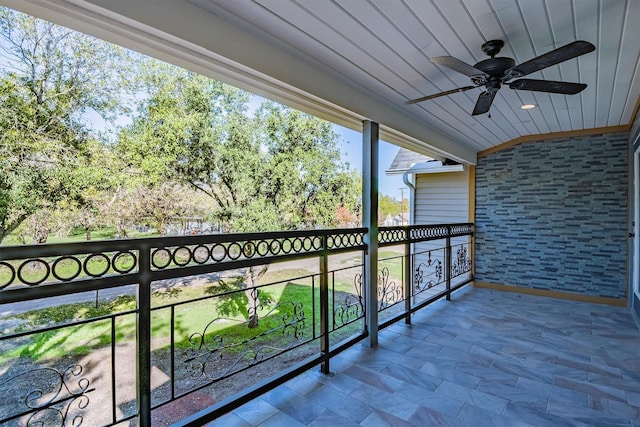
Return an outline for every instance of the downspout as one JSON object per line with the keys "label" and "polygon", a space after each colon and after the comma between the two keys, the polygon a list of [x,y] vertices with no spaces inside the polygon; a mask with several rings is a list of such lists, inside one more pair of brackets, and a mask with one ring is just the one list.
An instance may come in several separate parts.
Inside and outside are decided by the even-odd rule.
{"label": "downspout", "polygon": [[[402,177],[404,183],[410,190],[410,201],[409,212],[410,216],[409,221],[409,225],[415,225],[415,186],[413,182],[415,175],[408,172],[405,172]],[[408,176],[411,175],[411,178]]]}
{"label": "downspout", "polygon": [[[405,286],[405,291],[407,295],[413,294],[412,290],[414,285],[412,278],[413,264],[412,260],[415,253],[415,243],[410,243],[406,249],[405,247],[405,255],[407,258],[405,272],[407,278]],[[415,225],[415,186],[414,182],[415,178],[415,174],[411,174],[408,172],[404,172],[402,178],[404,183],[410,190],[409,225]],[[409,304],[409,306],[416,303],[416,296],[414,295]],[[407,317],[404,323],[411,324],[411,318]]]}

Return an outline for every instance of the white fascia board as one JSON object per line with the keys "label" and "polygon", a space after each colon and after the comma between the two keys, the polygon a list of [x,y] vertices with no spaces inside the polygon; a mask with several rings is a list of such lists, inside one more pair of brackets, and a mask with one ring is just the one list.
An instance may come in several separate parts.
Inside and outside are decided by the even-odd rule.
{"label": "white fascia board", "polygon": [[464,171],[464,165],[460,164],[454,165],[445,165],[440,161],[427,161],[429,162],[424,162],[412,164],[410,168],[394,169],[390,169],[385,172],[386,175],[404,175],[405,173],[412,174],[442,173],[453,172],[460,172]]}
{"label": "white fascia board", "polygon": [[443,165],[441,162],[437,161],[435,162],[425,162],[416,164],[407,170],[407,173],[414,174],[440,173],[455,172],[464,172],[464,165],[460,164],[454,165]]}
{"label": "white fascia board", "polygon": [[0,0],[1,4],[106,40],[191,70],[293,107],[357,131],[362,131],[362,120],[366,119],[380,124],[380,137],[384,140],[414,151],[437,158],[447,157],[466,164],[476,164],[476,152],[432,128],[393,105],[347,81],[318,63],[313,63],[283,48],[249,33],[187,0]]}

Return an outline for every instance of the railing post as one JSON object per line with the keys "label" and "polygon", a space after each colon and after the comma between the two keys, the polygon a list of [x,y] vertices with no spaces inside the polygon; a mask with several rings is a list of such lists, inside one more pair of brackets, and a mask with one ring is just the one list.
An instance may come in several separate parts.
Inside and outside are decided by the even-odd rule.
{"label": "railing post", "polygon": [[368,346],[373,347],[378,346],[378,304],[377,297],[378,269],[378,167],[379,124],[365,119],[363,123],[363,215],[363,225],[368,228],[367,237],[367,251],[365,257],[365,265],[364,274],[365,282],[363,286],[365,298],[366,323],[368,330]]}
{"label": "railing post", "polygon": [[139,248],[139,265],[140,279],[137,289],[137,331],[136,335],[137,345],[137,353],[136,357],[137,367],[137,396],[139,416],[139,425],[142,427],[151,427],[151,370],[151,274],[150,247],[145,245]]}
{"label": "railing post", "polygon": [[446,300],[449,301],[451,300],[451,291],[450,293],[451,285],[451,227],[447,225],[447,232],[445,252],[445,269],[446,289],[447,293],[446,296]]}
{"label": "railing post", "polygon": [[403,285],[404,289],[405,307],[405,311],[407,314],[405,318],[405,324],[409,325],[411,324],[412,288],[412,276],[411,255],[410,232],[409,227],[405,231],[404,256],[403,258],[404,262],[404,281]]}
{"label": "railing post", "polygon": [[330,317],[329,308],[329,297],[328,258],[328,237],[326,234],[323,238],[323,249],[320,258],[320,330],[320,350],[324,360],[321,365],[321,372],[328,375],[330,372],[330,362],[329,353],[330,349],[329,330],[329,321]]}

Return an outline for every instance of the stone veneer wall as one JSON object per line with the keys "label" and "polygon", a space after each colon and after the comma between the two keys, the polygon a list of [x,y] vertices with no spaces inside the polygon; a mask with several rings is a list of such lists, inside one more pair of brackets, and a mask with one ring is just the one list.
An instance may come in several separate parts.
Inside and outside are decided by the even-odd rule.
{"label": "stone veneer wall", "polygon": [[524,143],[479,158],[476,170],[476,230],[475,277],[477,281],[602,297],[625,298],[627,286],[628,155],[629,134],[625,132]]}

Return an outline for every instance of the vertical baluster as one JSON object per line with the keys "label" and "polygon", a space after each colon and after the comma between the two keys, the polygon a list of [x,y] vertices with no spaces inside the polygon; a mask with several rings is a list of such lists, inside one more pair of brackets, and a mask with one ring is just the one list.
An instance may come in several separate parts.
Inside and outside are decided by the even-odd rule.
{"label": "vertical baluster", "polygon": [[451,260],[452,256],[451,245],[451,227],[447,225],[447,233],[445,251],[445,271],[446,289],[447,293],[446,296],[446,300],[451,301],[451,291],[450,293],[451,285]]}
{"label": "vertical baluster", "polygon": [[321,365],[321,372],[327,375],[330,371],[329,360],[329,351],[330,347],[329,336],[329,303],[328,280],[328,235],[323,235],[323,248],[320,257],[320,337],[321,335],[320,344],[321,348],[320,349],[324,359]]}
{"label": "vertical baluster", "polygon": [[171,305],[170,312],[170,375],[171,381],[171,400],[175,400],[175,336],[175,305]]}
{"label": "vertical baluster", "polygon": [[144,245],[139,248],[139,261],[140,281],[137,288],[137,332],[136,336],[137,340],[137,377],[138,383],[137,392],[137,396],[139,415],[139,425],[142,427],[151,427],[151,380],[151,295],[150,246]]}
{"label": "vertical baluster", "polygon": [[403,284],[405,304],[405,311],[407,314],[405,318],[405,324],[410,325],[411,323],[411,308],[412,304],[411,297],[412,282],[411,267],[411,252],[409,236],[409,230],[408,226],[405,230],[404,241],[405,239],[404,247],[403,268]]}
{"label": "vertical baluster", "polygon": [[116,386],[117,388],[116,379],[116,329],[116,317],[114,314],[111,318],[111,387],[112,385],[111,395],[112,423],[115,424],[117,419],[117,410],[116,412],[117,405]]}

